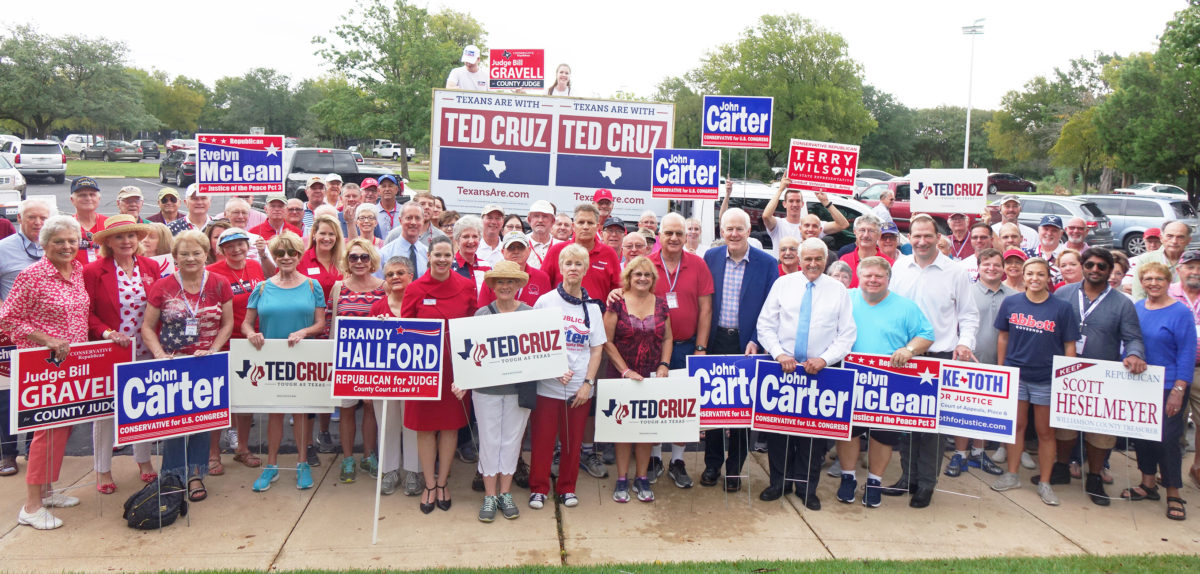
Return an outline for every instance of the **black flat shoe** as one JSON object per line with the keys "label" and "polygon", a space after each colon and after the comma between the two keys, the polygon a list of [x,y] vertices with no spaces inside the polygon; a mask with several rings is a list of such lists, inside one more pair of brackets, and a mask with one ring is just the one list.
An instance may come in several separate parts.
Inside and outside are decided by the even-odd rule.
{"label": "black flat shoe", "polygon": [[933,493],[933,489],[927,488],[919,488],[910,500],[909,506],[913,508],[924,508],[930,505]]}
{"label": "black flat shoe", "polygon": [[910,490],[910,485],[907,479],[902,479],[889,486],[883,488],[881,493],[886,496],[901,496]]}
{"label": "black flat shoe", "polygon": [[[447,511],[451,508],[452,500],[444,499],[439,497],[436,501],[436,506],[443,511]],[[446,494],[446,485],[439,485],[434,488],[440,490],[442,495],[445,496]]]}
{"label": "black flat shoe", "polygon": [[[427,514],[431,514],[435,506],[435,502],[420,502],[419,506],[422,513]],[[436,487],[434,488],[426,488],[424,489],[426,493],[435,491]]]}
{"label": "black flat shoe", "polygon": [[772,501],[777,500],[783,496],[784,492],[782,485],[771,485],[762,491],[759,496],[760,500],[765,501]]}
{"label": "black flat shoe", "polygon": [[700,477],[700,482],[701,486],[709,487],[717,485],[720,475],[719,470],[711,468],[706,468],[702,473]]}

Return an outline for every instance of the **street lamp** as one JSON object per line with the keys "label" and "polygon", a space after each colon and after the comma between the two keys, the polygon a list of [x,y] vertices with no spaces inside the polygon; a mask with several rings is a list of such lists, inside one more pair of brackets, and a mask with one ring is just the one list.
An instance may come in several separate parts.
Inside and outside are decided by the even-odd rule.
{"label": "street lamp", "polygon": [[963,170],[968,168],[971,121],[971,101],[973,85],[973,67],[974,57],[975,37],[984,33],[982,22],[986,20],[982,18],[974,21],[972,25],[962,27],[963,35],[971,35],[971,55],[969,71],[968,100],[966,118],[964,151],[963,162]]}

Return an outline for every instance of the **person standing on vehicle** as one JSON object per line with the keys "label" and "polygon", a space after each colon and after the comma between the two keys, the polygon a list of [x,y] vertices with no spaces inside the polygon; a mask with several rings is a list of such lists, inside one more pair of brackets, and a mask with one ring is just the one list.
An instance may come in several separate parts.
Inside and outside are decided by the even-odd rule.
{"label": "person standing on vehicle", "polygon": [[[775,194],[764,209],[762,215],[762,221],[772,241],[772,245],[777,245],[782,237],[789,236],[802,240],[801,219],[808,214],[806,203],[802,191],[788,188],[791,182],[786,176],[780,182]],[[823,222],[821,236],[832,234],[847,228],[851,225],[824,193],[818,192],[816,198],[834,219],[830,222]],[[775,216],[782,194],[787,217],[781,220]],[[732,189],[732,180],[726,179],[727,191]]]}
{"label": "person standing on vehicle", "polygon": [[1017,226],[1020,232],[1022,238],[1020,248],[1025,249],[1032,249],[1038,245],[1039,239],[1037,232],[1027,226],[1020,224],[1018,220],[1021,212],[1021,206],[1020,199],[1014,195],[1004,195],[1000,201],[1000,209],[1002,220],[992,225],[993,231],[999,235],[1003,235],[1001,232],[1001,226],[1007,223],[1011,223]]}
{"label": "person standing on vehicle", "polygon": [[464,65],[453,69],[447,79],[446,88],[474,91],[488,91],[488,72],[479,64],[480,56],[480,49],[474,45],[467,45],[462,52],[461,61]]}

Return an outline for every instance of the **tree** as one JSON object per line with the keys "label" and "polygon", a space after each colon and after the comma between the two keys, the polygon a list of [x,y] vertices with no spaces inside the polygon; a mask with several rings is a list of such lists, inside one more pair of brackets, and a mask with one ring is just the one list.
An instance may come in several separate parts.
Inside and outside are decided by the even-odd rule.
{"label": "tree", "polygon": [[1050,151],[1054,166],[1078,168],[1083,186],[1083,193],[1087,194],[1089,178],[1094,169],[1107,163],[1109,158],[1103,152],[1103,145],[1094,120],[1096,108],[1092,107],[1077,113],[1067,121],[1058,140]]}
{"label": "tree", "polygon": [[[360,4],[351,10],[332,31],[333,38],[317,37],[312,41],[320,47],[316,52],[335,69],[373,98],[374,106],[372,130],[382,131],[406,147],[426,144],[429,138],[433,88],[444,87],[447,74],[457,65],[464,44],[475,44],[483,49],[485,33],[482,25],[468,15],[450,10],[433,14],[404,0],[360,0]],[[401,154],[401,174],[408,178],[408,164],[405,156]]]}
{"label": "tree", "polygon": [[185,81],[179,81],[182,76],[172,83],[165,72],[158,70],[148,72],[138,69],[131,69],[131,72],[141,85],[141,96],[147,112],[158,120],[165,129],[191,133],[196,130],[200,116],[206,103],[205,95],[195,90]]}
{"label": "tree", "polygon": [[253,126],[264,127],[268,134],[299,135],[307,110],[295,105],[289,77],[267,68],[255,68],[239,78],[223,77],[216,82],[214,93],[214,103],[225,110],[220,127],[223,131],[234,133],[245,133]]}
{"label": "tree", "polygon": [[901,174],[906,171],[912,158],[916,132],[915,115],[913,110],[896,101],[893,95],[879,90],[873,86],[867,85],[862,89],[863,104],[877,124],[878,128],[867,135],[861,146],[862,161],[860,163],[890,168],[893,173]]}
{"label": "tree", "polygon": [[337,75],[321,79],[316,82],[323,92],[323,97],[310,108],[318,127],[321,136],[330,138],[336,142],[344,142],[350,139],[363,139],[370,138],[375,126],[375,101],[363,88],[351,85],[344,76]]}
{"label": "tree", "polygon": [[700,136],[702,128],[702,96],[693,91],[684,78],[678,77],[669,77],[658,84],[656,92],[652,99],[661,102],[674,102],[674,147],[682,149],[694,149],[700,147]]}

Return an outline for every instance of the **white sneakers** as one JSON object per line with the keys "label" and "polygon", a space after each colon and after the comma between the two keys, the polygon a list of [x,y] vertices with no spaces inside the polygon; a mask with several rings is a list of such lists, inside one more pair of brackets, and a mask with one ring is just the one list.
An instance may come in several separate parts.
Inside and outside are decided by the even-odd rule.
{"label": "white sneakers", "polygon": [[61,527],[63,524],[62,520],[52,515],[47,506],[43,506],[33,513],[27,513],[22,505],[18,518],[18,523],[22,525],[28,525],[38,530],[51,530]]}
{"label": "white sneakers", "polygon": [[55,508],[67,508],[76,506],[80,504],[80,500],[75,497],[68,496],[62,493],[55,493],[50,496],[42,499],[42,503],[44,507]]}

